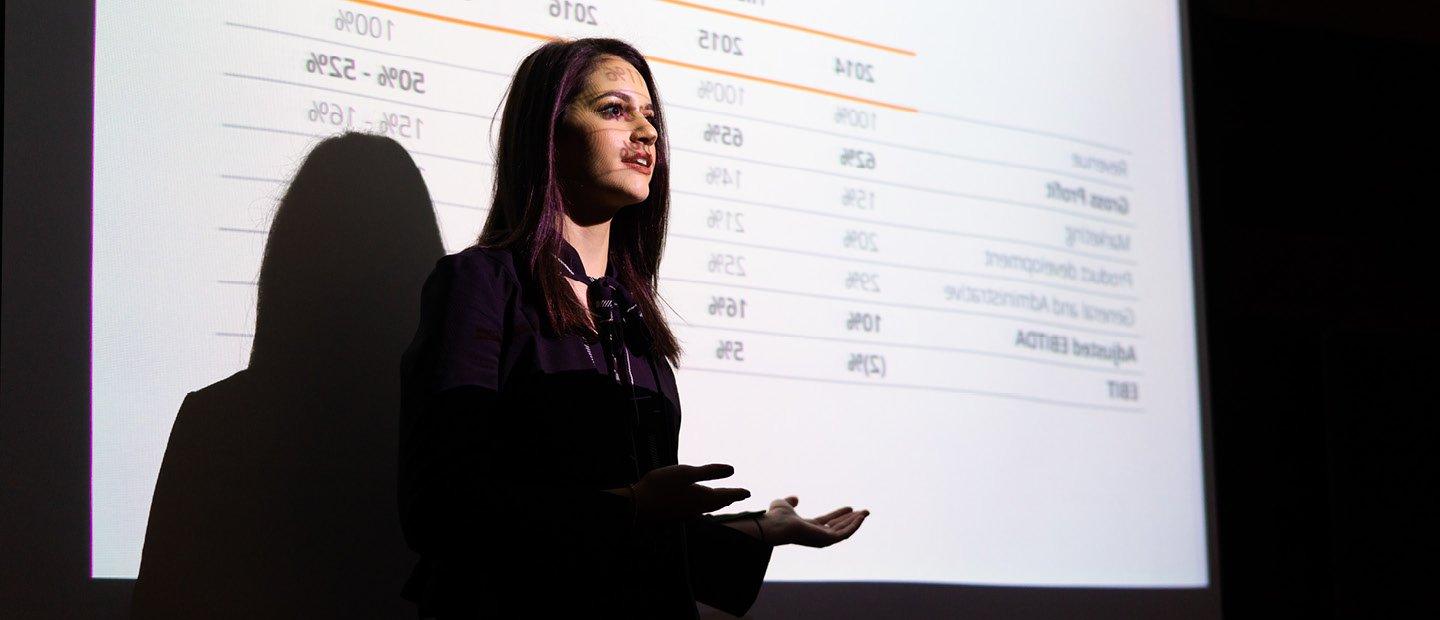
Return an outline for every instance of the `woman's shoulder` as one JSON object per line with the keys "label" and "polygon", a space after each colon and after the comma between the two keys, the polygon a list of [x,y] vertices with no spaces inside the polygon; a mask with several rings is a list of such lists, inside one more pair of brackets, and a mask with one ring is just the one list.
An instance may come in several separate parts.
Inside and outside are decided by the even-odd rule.
{"label": "woman's shoulder", "polygon": [[445,272],[450,276],[472,284],[495,287],[518,286],[519,280],[515,259],[512,249],[482,246],[477,244],[466,248],[458,252],[441,257],[437,262],[436,270]]}

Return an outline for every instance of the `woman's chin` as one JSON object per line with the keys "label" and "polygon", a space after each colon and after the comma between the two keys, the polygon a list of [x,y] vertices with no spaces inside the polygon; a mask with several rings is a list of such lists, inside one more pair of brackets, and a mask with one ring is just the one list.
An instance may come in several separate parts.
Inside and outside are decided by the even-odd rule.
{"label": "woman's chin", "polygon": [[644,202],[649,196],[648,186],[645,191],[631,191],[625,192],[625,197],[624,204],[627,206],[638,204]]}
{"label": "woman's chin", "polygon": [[616,188],[613,191],[609,192],[602,198],[597,200],[596,204],[600,205],[600,209],[606,209],[612,212],[644,202],[649,197],[649,191],[639,192]]}

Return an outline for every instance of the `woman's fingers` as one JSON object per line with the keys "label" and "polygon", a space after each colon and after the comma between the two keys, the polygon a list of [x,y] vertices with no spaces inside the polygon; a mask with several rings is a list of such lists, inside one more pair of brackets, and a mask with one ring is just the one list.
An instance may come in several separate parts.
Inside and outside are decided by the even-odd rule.
{"label": "woman's fingers", "polygon": [[846,506],[835,510],[815,518],[812,520],[815,522],[822,525],[829,525],[832,521],[841,516],[848,514],[852,512],[852,507]]}
{"label": "woman's fingers", "polygon": [[699,466],[682,466],[687,469],[680,470],[683,478],[691,482],[695,482],[718,479],[728,477],[734,474],[734,469],[732,465],[716,463]]}
{"label": "woman's fingers", "polygon": [[865,513],[863,512],[850,512],[835,518],[824,525],[828,531],[835,532],[842,530],[855,520],[863,518]]}
{"label": "woman's fingers", "polygon": [[[799,530],[796,534],[795,542],[806,546],[817,547],[825,547],[846,539],[857,530],[869,514],[869,510],[860,510],[834,516],[825,524],[817,523],[813,520],[798,520]],[[840,510],[849,510],[848,506]]]}
{"label": "woman's fingers", "polygon": [[730,488],[720,487],[711,489],[717,497],[732,498],[731,501],[737,501],[749,498],[751,494],[747,489],[741,488]]}
{"label": "woman's fingers", "polygon": [[749,498],[751,494],[748,490],[741,488],[715,488],[710,490],[709,494],[710,506],[706,512],[717,510],[735,502]]}
{"label": "woman's fingers", "polygon": [[869,511],[859,511],[847,517],[845,522],[831,529],[839,539],[847,538],[856,531],[868,516]]}

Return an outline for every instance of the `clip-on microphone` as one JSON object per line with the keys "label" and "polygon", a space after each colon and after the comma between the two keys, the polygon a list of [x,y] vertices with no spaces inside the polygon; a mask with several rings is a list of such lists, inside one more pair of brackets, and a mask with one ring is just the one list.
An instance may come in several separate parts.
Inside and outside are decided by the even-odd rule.
{"label": "clip-on microphone", "polygon": [[609,360],[613,378],[619,383],[623,384],[619,374],[619,355],[624,355],[628,374],[634,426],[625,428],[631,447],[631,457],[636,482],[641,476],[634,434],[640,429],[640,414],[635,391],[633,372],[628,372],[629,364],[629,352],[622,352],[624,345],[624,317],[620,307],[621,300],[617,299],[619,291],[609,277],[592,278],[587,285],[587,298],[606,355]]}

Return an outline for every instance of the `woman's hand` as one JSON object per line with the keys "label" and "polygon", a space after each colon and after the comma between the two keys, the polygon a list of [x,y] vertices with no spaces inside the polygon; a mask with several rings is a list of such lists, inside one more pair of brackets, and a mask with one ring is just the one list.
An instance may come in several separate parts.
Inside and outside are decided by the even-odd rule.
{"label": "woman's hand", "polygon": [[709,488],[696,482],[724,478],[734,474],[733,466],[723,464],[712,464],[701,466],[678,464],[655,469],[646,473],[633,487],[633,499],[635,503],[637,521],[656,522],[689,518],[720,509],[734,502],[748,498],[750,494],[748,490],[741,488]]}
{"label": "woman's hand", "polygon": [[772,501],[768,510],[762,519],[762,524],[765,540],[772,545],[795,544],[811,547],[825,547],[850,537],[869,515],[869,510],[854,511],[850,506],[842,507],[820,516],[809,519],[801,518],[793,508],[798,505],[798,496],[791,496]]}

